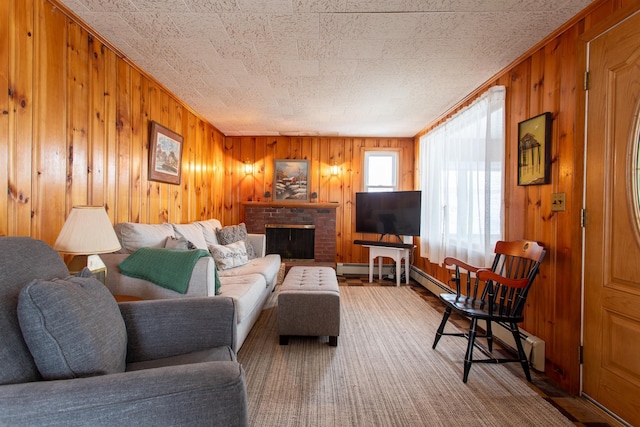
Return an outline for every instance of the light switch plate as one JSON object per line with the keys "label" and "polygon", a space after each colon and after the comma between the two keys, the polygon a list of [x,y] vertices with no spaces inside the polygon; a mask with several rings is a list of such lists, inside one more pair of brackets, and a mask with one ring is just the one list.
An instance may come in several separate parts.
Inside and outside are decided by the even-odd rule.
{"label": "light switch plate", "polygon": [[566,209],[566,203],[565,201],[566,197],[566,193],[552,193],[552,201],[551,210],[552,212],[556,212],[565,211]]}

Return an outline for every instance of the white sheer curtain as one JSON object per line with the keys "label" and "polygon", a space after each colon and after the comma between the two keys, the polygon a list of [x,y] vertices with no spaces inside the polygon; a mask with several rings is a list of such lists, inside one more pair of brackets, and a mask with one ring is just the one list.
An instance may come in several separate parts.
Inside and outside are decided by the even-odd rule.
{"label": "white sheer curtain", "polygon": [[496,240],[503,239],[503,189],[505,133],[504,115],[505,101],[505,86],[494,86],[470,105],[420,138],[420,160],[422,199],[421,246],[420,255],[440,265],[446,256],[453,256],[473,265],[490,265]]}

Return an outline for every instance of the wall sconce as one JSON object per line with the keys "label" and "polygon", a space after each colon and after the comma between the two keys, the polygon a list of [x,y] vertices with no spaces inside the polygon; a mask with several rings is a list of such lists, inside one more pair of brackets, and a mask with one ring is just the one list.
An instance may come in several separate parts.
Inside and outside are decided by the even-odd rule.
{"label": "wall sconce", "polygon": [[339,174],[339,168],[335,161],[331,167],[331,175],[335,175],[334,176]]}
{"label": "wall sconce", "polygon": [[253,164],[247,158],[244,163],[244,170],[245,174],[252,174],[253,170]]}

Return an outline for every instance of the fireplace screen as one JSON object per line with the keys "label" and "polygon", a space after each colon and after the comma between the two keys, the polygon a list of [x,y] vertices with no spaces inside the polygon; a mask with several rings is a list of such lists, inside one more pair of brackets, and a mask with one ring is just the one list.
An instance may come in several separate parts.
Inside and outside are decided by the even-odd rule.
{"label": "fireplace screen", "polygon": [[279,254],[284,259],[307,259],[314,260],[315,230],[315,225],[279,224],[265,224],[266,232],[266,254]]}

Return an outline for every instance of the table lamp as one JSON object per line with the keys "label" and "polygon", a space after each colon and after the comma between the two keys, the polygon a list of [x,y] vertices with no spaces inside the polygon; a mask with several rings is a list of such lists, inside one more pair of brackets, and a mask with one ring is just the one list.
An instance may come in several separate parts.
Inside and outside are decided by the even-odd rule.
{"label": "table lamp", "polygon": [[106,266],[97,254],[115,252],[121,248],[120,244],[104,206],[74,206],[71,211],[53,247],[56,251],[76,256],[69,262],[68,267],[71,273],[76,273],[87,267],[94,273],[101,271],[106,272]]}

